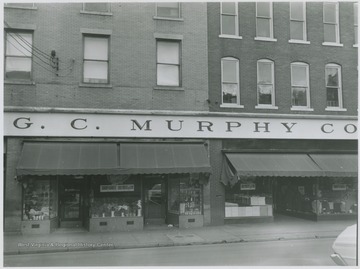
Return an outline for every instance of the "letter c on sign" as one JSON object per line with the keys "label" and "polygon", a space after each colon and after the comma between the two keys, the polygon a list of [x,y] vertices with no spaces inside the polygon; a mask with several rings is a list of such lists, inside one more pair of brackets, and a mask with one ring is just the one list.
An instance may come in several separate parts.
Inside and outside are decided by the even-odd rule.
{"label": "letter c on sign", "polygon": [[325,126],[329,126],[333,127],[333,124],[323,124],[321,127],[322,132],[325,133],[331,133],[335,130],[331,129],[331,132],[330,130],[328,131],[325,130]]}
{"label": "letter c on sign", "polygon": [[26,129],[30,127],[33,123],[29,122],[25,122],[24,125],[26,126],[22,126],[22,127],[18,125],[19,120],[25,120],[30,121],[30,118],[26,118],[22,117],[21,118],[17,118],[13,123],[14,126],[19,129]]}
{"label": "letter c on sign", "polygon": [[79,118],[80,119],[74,119],[71,123],[71,127],[77,130],[82,130],[87,128],[87,125],[86,125],[83,127],[76,127],[75,124],[77,121],[82,121],[87,122],[87,119],[83,119]]}

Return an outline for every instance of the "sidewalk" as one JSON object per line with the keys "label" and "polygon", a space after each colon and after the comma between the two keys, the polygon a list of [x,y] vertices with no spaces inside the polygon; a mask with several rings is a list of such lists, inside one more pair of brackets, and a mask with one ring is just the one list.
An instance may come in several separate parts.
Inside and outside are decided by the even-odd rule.
{"label": "sidewalk", "polygon": [[276,216],[274,223],[266,223],[238,224],[187,229],[181,229],[174,227],[170,228],[166,227],[162,229],[145,229],[141,231],[110,233],[91,233],[81,230],[64,232],[60,230],[48,235],[4,235],[4,255],[34,253],[77,251],[84,250],[119,249],[190,245],[262,241],[319,238],[334,238],[343,230],[348,226],[356,223],[356,220],[330,221],[323,221],[317,222],[284,216]]}

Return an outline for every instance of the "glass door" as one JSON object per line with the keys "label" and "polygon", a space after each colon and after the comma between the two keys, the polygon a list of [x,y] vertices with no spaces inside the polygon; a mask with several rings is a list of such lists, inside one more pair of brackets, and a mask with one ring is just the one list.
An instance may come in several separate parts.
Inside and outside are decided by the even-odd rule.
{"label": "glass door", "polygon": [[144,207],[144,214],[145,224],[165,224],[166,200],[165,182],[159,177],[146,177],[143,179]]}

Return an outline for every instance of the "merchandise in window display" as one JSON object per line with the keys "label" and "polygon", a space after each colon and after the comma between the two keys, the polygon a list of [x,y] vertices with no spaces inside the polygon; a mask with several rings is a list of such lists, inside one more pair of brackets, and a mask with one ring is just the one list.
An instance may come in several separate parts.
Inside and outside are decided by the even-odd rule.
{"label": "merchandise in window display", "polygon": [[142,217],[142,207],[141,200],[137,198],[127,198],[109,197],[104,198],[94,198],[91,204],[90,212],[92,218],[107,217]]}
{"label": "merchandise in window display", "polygon": [[202,207],[201,209],[202,201],[202,194],[200,185],[199,180],[195,180],[188,178],[184,178],[180,180],[180,214],[183,215],[201,215],[202,213]]}

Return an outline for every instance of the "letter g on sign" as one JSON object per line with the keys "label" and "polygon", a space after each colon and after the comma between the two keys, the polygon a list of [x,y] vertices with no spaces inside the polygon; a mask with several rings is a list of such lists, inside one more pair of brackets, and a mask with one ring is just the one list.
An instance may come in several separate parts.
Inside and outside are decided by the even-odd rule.
{"label": "letter g on sign", "polygon": [[[30,118],[21,117],[16,119],[15,119],[13,123],[14,126],[19,129],[26,129],[30,127],[33,123],[30,122]],[[25,120],[25,122],[24,122],[21,120]]]}

